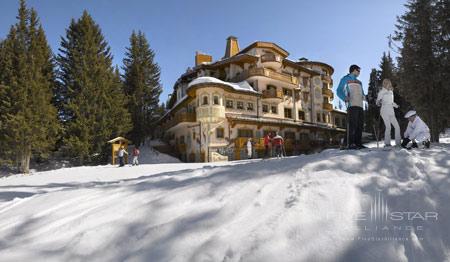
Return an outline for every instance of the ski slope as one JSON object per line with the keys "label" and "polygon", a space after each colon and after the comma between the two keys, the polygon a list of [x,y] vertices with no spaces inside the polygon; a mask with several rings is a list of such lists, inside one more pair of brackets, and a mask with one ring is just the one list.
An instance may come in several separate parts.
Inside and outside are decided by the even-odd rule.
{"label": "ski slope", "polygon": [[322,153],[277,159],[240,161],[219,163],[162,163],[120,168],[112,166],[78,167],[0,178],[0,261],[259,261],[450,261],[450,144],[433,144],[430,150],[372,150],[350,151],[327,150]]}

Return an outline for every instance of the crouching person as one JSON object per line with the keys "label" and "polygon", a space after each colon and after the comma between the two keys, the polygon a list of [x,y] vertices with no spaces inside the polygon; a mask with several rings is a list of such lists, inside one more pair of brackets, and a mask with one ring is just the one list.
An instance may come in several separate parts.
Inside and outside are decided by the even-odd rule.
{"label": "crouching person", "polygon": [[[419,144],[426,148],[430,148],[430,131],[428,127],[421,118],[417,116],[416,111],[410,111],[406,113],[405,118],[408,118],[408,125],[406,130],[404,134],[404,138],[401,146],[408,149],[417,148]],[[412,146],[408,147],[407,146],[409,142],[412,142]]]}

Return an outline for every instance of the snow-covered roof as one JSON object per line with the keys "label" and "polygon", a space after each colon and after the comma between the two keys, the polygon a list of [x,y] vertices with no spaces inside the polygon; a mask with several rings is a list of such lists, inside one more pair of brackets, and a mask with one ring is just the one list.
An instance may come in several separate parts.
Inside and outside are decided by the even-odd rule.
{"label": "snow-covered roof", "polygon": [[225,85],[230,87],[237,91],[249,92],[254,93],[258,93],[257,91],[253,89],[254,88],[250,86],[247,81],[244,81],[237,83],[226,82],[216,78],[212,77],[198,77],[192,81],[188,84],[188,88],[195,85],[199,84],[208,83],[212,83]]}

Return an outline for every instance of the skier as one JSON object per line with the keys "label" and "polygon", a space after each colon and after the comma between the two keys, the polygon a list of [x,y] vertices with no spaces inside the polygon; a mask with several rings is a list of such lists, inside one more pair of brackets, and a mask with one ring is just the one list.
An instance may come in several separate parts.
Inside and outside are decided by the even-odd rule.
{"label": "skier", "polygon": [[135,165],[139,165],[139,160],[138,160],[140,153],[139,147],[137,145],[133,150],[132,156],[133,156],[132,164],[133,166]]}
{"label": "skier", "polygon": [[268,132],[264,137],[264,145],[265,149],[264,156],[265,158],[269,157],[269,145],[271,141],[271,138]]}
{"label": "skier", "polygon": [[401,142],[400,128],[397,120],[395,116],[394,108],[398,108],[399,107],[394,101],[392,82],[388,79],[384,79],[382,83],[383,87],[379,93],[376,101],[376,105],[381,106],[380,114],[384,122],[385,126],[384,143],[385,143],[384,147],[386,148],[391,146],[391,124],[395,130],[395,136],[396,146],[400,146]]}
{"label": "skier", "polygon": [[[405,114],[405,118],[409,120],[407,128],[404,134],[404,138],[401,147],[409,149],[414,148],[418,148],[417,142],[426,148],[430,148],[430,131],[428,127],[418,115],[417,117],[416,111],[410,111]],[[407,146],[409,142],[412,142],[412,146],[408,147]]]}
{"label": "skier", "polygon": [[124,146],[121,146],[118,152],[119,163],[119,167],[123,167],[125,165],[124,160],[125,153],[127,156],[128,154],[128,153],[124,148]]}
{"label": "skier", "polygon": [[365,97],[363,90],[361,81],[357,79],[360,73],[360,67],[356,65],[351,65],[349,69],[349,73],[341,79],[339,84],[337,88],[337,95],[341,100],[345,101],[347,105],[348,121],[347,129],[348,135],[348,139],[347,143],[348,149],[356,149],[367,148],[362,145],[363,114],[363,104]]}
{"label": "skier", "polygon": [[276,133],[275,137],[272,139],[273,143],[275,146],[275,154],[277,157],[278,158],[283,156],[282,152],[282,148],[284,141],[282,137],[277,133]]}
{"label": "skier", "polygon": [[247,151],[248,159],[251,159],[252,157],[252,139],[250,138],[249,137],[246,144],[247,148]]}

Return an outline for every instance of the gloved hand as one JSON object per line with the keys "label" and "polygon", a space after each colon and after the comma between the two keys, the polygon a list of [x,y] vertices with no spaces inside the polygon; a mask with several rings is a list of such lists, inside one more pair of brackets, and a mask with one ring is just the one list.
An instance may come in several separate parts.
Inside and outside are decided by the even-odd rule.
{"label": "gloved hand", "polygon": [[393,105],[394,108],[399,108],[399,105],[394,102]]}

